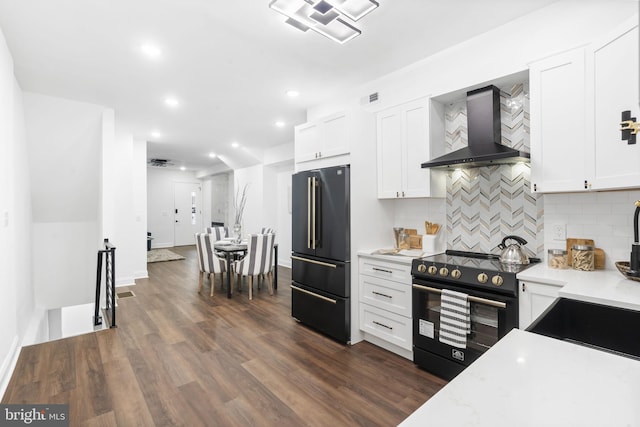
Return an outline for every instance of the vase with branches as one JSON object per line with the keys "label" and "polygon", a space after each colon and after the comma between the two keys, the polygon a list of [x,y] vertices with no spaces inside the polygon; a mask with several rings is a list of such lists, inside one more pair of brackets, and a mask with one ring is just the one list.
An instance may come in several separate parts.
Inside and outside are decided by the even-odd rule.
{"label": "vase with branches", "polygon": [[240,192],[240,186],[236,186],[236,193],[234,199],[235,216],[234,229],[234,237],[236,242],[240,243],[242,236],[242,221],[245,205],[246,205],[247,197],[248,184],[245,184]]}

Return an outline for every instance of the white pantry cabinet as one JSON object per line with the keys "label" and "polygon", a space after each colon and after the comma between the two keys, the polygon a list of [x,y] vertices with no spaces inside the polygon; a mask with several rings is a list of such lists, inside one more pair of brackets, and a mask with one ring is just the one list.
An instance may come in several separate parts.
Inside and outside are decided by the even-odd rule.
{"label": "white pantry cabinet", "polygon": [[542,312],[548,308],[559,295],[562,285],[551,284],[526,280],[520,280],[519,285],[519,328],[524,329],[530,325]]}
{"label": "white pantry cabinet", "polygon": [[347,114],[343,112],[339,112],[326,117],[299,125],[295,127],[295,163],[311,161],[350,153],[349,123]]}
{"label": "white pantry cabinet", "polygon": [[622,25],[611,33],[585,47],[566,52],[530,64],[531,154],[532,191],[541,193],[623,189],[640,187],[640,139],[634,146],[621,139],[620,124],[622,111],[630,110],[632,116],[640,118],[638,103],[638,26],[637,17]]}
{"label": "white pantry cabinet", "polygon": [[442,197],[444,189],[432,175],[438,172],[420,168],[422,163],[430,159],[429,98],[425,97],[380,111],[376,114],[377,136],[377,193],[379,199],[400,198],[435,197]]}
{"label": "white pantry cabinet", "polygon": [[359,316],[360,328],[365,334],[364,339],[406,358],[412,359],[412,311],[411,258],[399,258],[397,262],[388,260],[373,256],[367,256],[359,255]]}

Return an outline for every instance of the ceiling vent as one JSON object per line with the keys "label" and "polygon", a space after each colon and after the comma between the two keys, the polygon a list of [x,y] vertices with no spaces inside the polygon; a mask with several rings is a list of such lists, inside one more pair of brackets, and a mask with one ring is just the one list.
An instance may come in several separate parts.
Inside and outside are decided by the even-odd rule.
{"label": "ceiling vent", "polygon": [[378,91],[369,95],[369,103],[372,103],[378,101],[379,97]]}
{"label": "ceiling vent", "polygon": [[148,160],[148,164],[155,167],[165,167],[173,165],[173,164],[170,160],[164,159],[157,159],[153,158],[155,159],[150,159]]}

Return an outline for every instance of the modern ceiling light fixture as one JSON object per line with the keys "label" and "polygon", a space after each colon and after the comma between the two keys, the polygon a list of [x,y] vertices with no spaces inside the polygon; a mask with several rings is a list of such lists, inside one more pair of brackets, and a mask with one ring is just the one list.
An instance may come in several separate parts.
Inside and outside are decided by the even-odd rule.
{"label": "modern ceiling light fixture", "polygon": [[379,6],[378,2],[373,0],[271,0],[269,4],[270,8],[282,14],[288,18],[285,22],[303,31],[310,29],[338,43],[343,44],[361,34],[360,30],[355,27],[354,23]]}

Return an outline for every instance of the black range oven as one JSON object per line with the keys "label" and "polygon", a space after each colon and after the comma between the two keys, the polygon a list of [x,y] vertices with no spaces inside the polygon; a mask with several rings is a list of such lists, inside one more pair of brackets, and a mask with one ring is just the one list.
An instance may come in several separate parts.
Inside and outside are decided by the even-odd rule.
{"label": "black range oven", "polygon": [[[518,327],[518,286],[516,274],[529,266],[525,265],[506,265],[499,262],[498,255],[447,250],[446,253],[415,259],[412,264],[413,338],[414,362],[420,367],[445,379],[452,379],[512,329]],[[440,334],[442,307],[442,289],[460,292],[467,296],[469,311],[470,329],[466,336],[466,344],[455,346],[440,341]]]}

